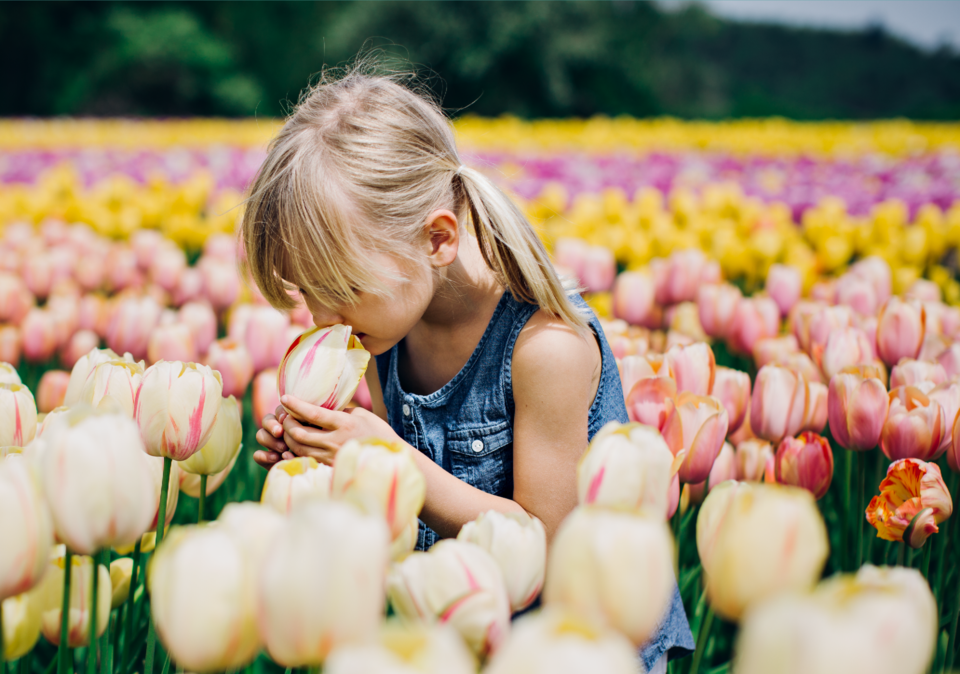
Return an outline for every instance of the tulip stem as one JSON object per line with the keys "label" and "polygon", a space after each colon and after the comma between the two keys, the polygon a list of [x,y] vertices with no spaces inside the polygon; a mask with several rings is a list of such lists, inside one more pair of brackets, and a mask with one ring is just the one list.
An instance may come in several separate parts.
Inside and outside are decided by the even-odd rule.
{"label": "tulip stem", "polygon": [[904,541],[900,541],[897,558],[897,566],[904,566],[905,562],[905,558],[906,544]]}
{"label": "tulip stem", "polygon": [[2,601],[0,601],[0,674],[6,674],[6,661],[4,631]]}
{"label": "tulip stem", "polygon": [[91,602],[89,612],[88,649],[87,658],[87,674],[96,674],[97,670],[98,641],[97,637],[98,617],[99,564],[100,558],[100,552],[95,552],[91,555],[92,567],[91,592]]}
{"label": "tulip stem", "polygon": [[[960,619],[960,592],[958,592],[958,597],[953,616],[947,648],[946,665],[945,670],[952,670],[956,651],[956,639],[958,623],[958,619]],[[957,587],[960,588],[960,582]]]}
{"label": "tulip stem", "polygon": [[[105,631],[100,641],[101,657],[101,674],[111,674],[113,665],[113,651],[111,639],[111,635],[112,607],[109,612]],[[105,565],[109,572],[110,564],[110,550],[106,549],[101,552],[101,561]]]}
{"label": "tulip stem", "polygon": [[691,668],[688,674],[699,674],[701,660],[702,660],[714,617],[714,613],[711,606],[708,605],[700,626],[698,634],[696,648],[693,658]]}
{"label": "tulip stem", "polygon": [[[157,524],[156,549],[159,550],[164,534],[168,495],[168,489],[172,460],[165,456],[162,478],[160,500],[157,518]],[[154,659],[157,641],[155,626],[151,616],[148,620],[149,624],[144,674],[154,674]]]}
{"label": "tulip stem", "polygon": [[61,609],[61,621],[57,660],[58,664],[57,674],[68,674],[72,669],[72,662],[67,661],[71,659],[68,645],[69,629],[69,612],[72,563],[72,552],[67,545],[64,560],[64,580]]}
{"label": "tulip stem", "polygon": [[200,479],[199,506],[198,507],[198,524],[202,523],[204,519],[204,510],[206,498],[207,483],[208,477],[206,474],[201,474]]}
{"label": "tulip stem", "polygon": [[861,568],[863,561],[863,537],[865,512],[864,497],[865,493],[866,463],[866,456],[864,451],[857,452],[858,492],[854,521],[856,522],[857,533],[856,542],[856,565],[855,570]]}
{"label": "tulip stem", "polygon": [[924,577],[929,581],[929,571],[931,556],[931,550],[935,542],[931,542],[923,548],[921,570]]}
{"label": "tulip stem", "polygon": [[134,638],[134,631],[135,597],[138,584],[138,575],[141,558],[141,551],[142,537],[136,541],[133,554],[133,566],[130,583],[130,589],[126,603],[125,612],[125,621],[123,647],[123,656],[120,661],[122,665],[127,662],[132,658],[131,649],[132,642]]}

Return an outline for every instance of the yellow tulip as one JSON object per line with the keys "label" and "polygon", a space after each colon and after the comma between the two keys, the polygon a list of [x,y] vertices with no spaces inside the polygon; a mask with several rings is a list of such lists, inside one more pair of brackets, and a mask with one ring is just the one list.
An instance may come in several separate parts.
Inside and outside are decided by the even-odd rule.
{"label": "yellow tulip", "polygon": [[115,609],[119,607],[125,603],[129,595],[133,569],[133,560],[128,557],[122,557],[115,560],[110,563],[109,570],[112,590],[111,595],[111,607]]}
{"label": "yellow tulip", "polygon": [[42,618],[39,592],[35,590],[7,598],[0,603],[0,610],[2,610],[3,640],[4,657],[7,662],[18,659],[29,653],[34,647],[39,638]]}
{"label": "yellow tulip", "polygon": [[[93,573],[93,560],[88,556],[72,555],[71,568],[68,628],[68,646],[72,648],[89,645],[90,612],[93,608],[90,604]],[[45,638],[54,645],[60,644],[62,604],[65,574],[65,551],[62,549],[52,557],[47,572],[39,588],[42,617],[41,630]],[[106,629],[111,609],[110,574],[106,567],[97,564],[98,596],[96,611],[97,621],[96,629],[98,638]]]}

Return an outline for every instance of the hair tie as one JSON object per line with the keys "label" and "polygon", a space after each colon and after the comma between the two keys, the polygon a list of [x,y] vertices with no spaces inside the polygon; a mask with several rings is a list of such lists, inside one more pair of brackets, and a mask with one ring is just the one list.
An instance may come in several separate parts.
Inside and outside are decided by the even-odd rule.
{"label": "hair tie", "polygon": [[462,165],[459,165],[455,172],[455,176],[459,176],[461,175],[461,171],[464,169],[464,165],[460,164]]}

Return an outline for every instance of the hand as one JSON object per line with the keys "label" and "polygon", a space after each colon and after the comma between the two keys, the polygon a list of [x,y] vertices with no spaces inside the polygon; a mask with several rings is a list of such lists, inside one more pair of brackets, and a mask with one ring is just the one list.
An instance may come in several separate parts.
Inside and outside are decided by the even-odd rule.
{"label": "hand", "polygon": [[256,433],[256,441],[266,449],[254,452],[253,459],[262,467],[269,469],[282,459],[296,458],[289,450],[283,440],[284,430],[282,424],[288,415],[286,411],[282,406],[278,406],[273,414],[266,415],[262,421],[262,428]]}
{"label": "hand", "polygon": [[[376,437],[388,440],[401,440],[388,423],[374,414],[360,407],[350,408],[343,411],[334,411],[310,404],[291,396],[282,396],[281,401],[289,412],[281,422],[283,433],[283,443],[290,453],[297,456],[307,456],[327,465],[333,465],[337,451],[350,439]],[[283,458],[288,458],[284,452]]]}

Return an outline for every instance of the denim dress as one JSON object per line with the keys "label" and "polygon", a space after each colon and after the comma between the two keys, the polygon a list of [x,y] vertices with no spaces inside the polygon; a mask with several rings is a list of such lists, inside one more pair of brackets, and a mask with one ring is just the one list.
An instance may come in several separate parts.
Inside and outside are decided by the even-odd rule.
{"label": "denim dress", "polygon": [[[406,441],[454,476],[483,491],[509,499],[513,499],[513,425],[515,409],[512,391],[512,359],[515,343],[522,328],[540,307],[518,301],[505,291],[480,341],[466,364],[445,386],[428,395],[411,394],[402,390],[397,373],[397,346],[375,358],[390,426]],[[609,421],[629,422],[616,363],[597,318],[590,312],[590,324],[602,350],[602,372],[597,392],[588,416],[588,435],[590,439]],[[646,669],[650,669],[667,652],[672,659],[693,651],[694,643],[679,593],[675,587],[671,604],[657,631],[641,653]],[[439,540],[439,536],[420,521],[417,550],[426,550]],[[582,308],[587,306],[577,295],[573,301]]]}

